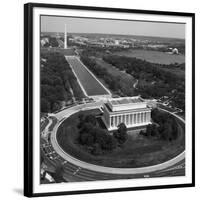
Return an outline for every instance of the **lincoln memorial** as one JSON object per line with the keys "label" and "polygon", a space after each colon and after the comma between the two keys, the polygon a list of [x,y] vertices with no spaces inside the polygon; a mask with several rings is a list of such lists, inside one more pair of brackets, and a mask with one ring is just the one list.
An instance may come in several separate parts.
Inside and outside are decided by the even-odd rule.
{"label": "lincoln memorial", "polygon": [[127,97],[113,98],[108,100],[104,105],[104,113],[102,118],[108,130],[115,130],[120,123],[124,123],[127,127],[128,128],[145,126],[151,123],[151,108],[148,107],[146,102],[140,97],[138,96],[134,96],[136,97]]}

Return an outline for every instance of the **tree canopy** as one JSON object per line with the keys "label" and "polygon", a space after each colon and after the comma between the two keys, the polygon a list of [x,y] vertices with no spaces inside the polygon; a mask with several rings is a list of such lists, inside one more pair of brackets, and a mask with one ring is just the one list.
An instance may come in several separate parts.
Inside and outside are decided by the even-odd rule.
{"label": "tree canopy", "polygon": [[64,57],[64,56],[58,53],[42,53],[41,56],[41,81],[41,112],[52,112],[57,110],[61,108],[61,102],[64,101],[64,102],[71,101],[73,95],[78,100],[85,96],[84,95],[68,63]]}
{"label": "tree canopy", "polygon": [[178,136],[178,129],[176,120],[173,116],[168,113],[162,112],[157,109],[153,109],[151,116],[152,115],[153,124],[149,124],[147,127],[146,132],[141,132],[139,133],[148,137],[156,137],[156,138],[168,141],[176,140]]}
{"label": "tree canopy", "polygon": [[[183,71],[185,68],[185,64],[176,64],[178,63],[168,65],[162,64],[151,63],[147,61],[132,57],[121,56],[113,55],[104,55],[103,57],[104,61],[116,67],[120,70],[124,70],[135,78],[139,80],[138,82],[137,89],[138,94],[145,98],[159,98],[163,96],[170,96],[172,101],[173,101],[172,105],[185,110],[185,77],[179,73],[181,68]],[[174,69],[178,70],[174,72]],[[171,92],[177,90],[173,93]]]}
{"label": "tree canopy", "polygon": [[89,147],[91,147],[91,153],[96,154],[100,154],[105,150],[112,150],[116,147],[117,143],[115,138],[106,130],[99,127],[95,117],[94,115],[85,115],[87,116],[80,115],[79,118],[79,125],[78,123],[79,135],[78,140],[81,145],[85,145]]}
{"label": "tree canopy", "polygon": [[114,136],[117,140],[119,144],[123,144],[127,139],[127,128],[125,124],[124,123],[120,123],[118,126],[118,130],[113,133]]}

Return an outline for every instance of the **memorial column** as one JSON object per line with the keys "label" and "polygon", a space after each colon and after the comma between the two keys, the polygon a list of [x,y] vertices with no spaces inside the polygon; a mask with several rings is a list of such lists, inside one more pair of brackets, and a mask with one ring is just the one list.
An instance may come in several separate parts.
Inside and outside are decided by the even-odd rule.
{"label": "memorial column", "polygon": [[131,114],[130,117],[131,117],[130,122],[131,120],[131,126],[133,123],[133,114]]}
{"label": "memorial column", "polygon": [[137,122],[139,125],[140,121],[139,123],[140,116],[140,113],[136,114],[138,115],[137,118]]}
{"label": "memorial column", "polygon": [[147,112],[145,112],[145,122],[147,122]]}
{"label": "memorial column", "polygon": [[149,123],[150,118],[149,120],[149,112],[147,112],[147,120]]}
{"label": "memorial column", "polygon": [[134,117],[134,124],[136,124],[137,123],[136,118],[137,118],[137,114],[135,112]]}
{"label": "memorial column", "polygon": [[138,116],[138,113],[136,113],[135,116],[135,122],[137,125],[138,122],[138,118],[137,120]]}
{"label": "memorial column", "polygon": [[139,114],[139,123],[141,123],[141,111]]}
{"label": "memorial column", "polygon": [[117,127],[119,123],[119,116],[115,116],[117,117],[116,122],[117,122],[116,125]]}

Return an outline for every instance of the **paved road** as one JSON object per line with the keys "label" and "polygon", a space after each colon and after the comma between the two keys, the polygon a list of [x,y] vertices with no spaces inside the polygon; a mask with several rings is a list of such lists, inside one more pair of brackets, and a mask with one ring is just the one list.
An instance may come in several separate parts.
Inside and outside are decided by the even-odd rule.
{"label": "paved road", "polygon": [[[149,173],[155,171],[166,169],[166,168],[176,164],[185,158],[185,152],[182,153],[170,160],[161,164],[156,165],[147,167],[135,168],[117,168],[105,167],[96,165],[79,160],[78,159],[73,157],[64,151],[59,145],[57,141],[56,133],[58,128],[62,122],[58,122],[60,123],[57,123],[53,130],[51,134],[51,141],[52,145],[55,150],[61,157],[78,166],[89,169],[95,171],[104,173],[121,174],[132,174]],[[99,107],[102,105],[100,104],[95,103],[91,103],[87,105],[83,105],[79,106],[79,105],[66,110],[62,112],[62,114],[59,113],[55,115],[56,118],[58,116],[61,120],[62,116],[66,118],[67,118],[73,114],[80,111],[81,110],[91,108]],[[180,120],[184,122],[184,120],[177,116]],[[175,114],[172,115],[176,116]]]}
{"label": "paved road", "polygon": [[167,175],[170,176],[183,176],[184,174],[184,162],[181,163],[181,162],[176,165],[172,166],[164,171],[158,171],[151,173],[145,174],[147,173],[139,174],[124,174],[126,175],[116,174],[115,175],[108,173],[104,173],[98,172],[91,170],[86,169],[88,168],[82,168],[69,162],[65,160],[57,154],[51,144],[46,141],[46,140],[42,139],[41,142],[41,152],[45,159],[45,163],[48,167],[48,171],[50,172],[54,172],[56,168],[57,165],[63,164],[64,170],[63,176],[66,181],[74,182],[79,181],[87,181],[104,180],[125,179],[138,178],[159,177],[163,177]]}
{"label": "paved road", "polygon": [[45,128],[42,132],[42,137],[46,138],[47,137],[49,128],[53,122],[51,118],[48,118],[49,122]]}
{"label": "paved road", "polygon": [[[56,139],[56,135],[57,129],[62,122],[64,120],[71,115],[81,110],[88,109],[97,108],[102,106],[102,102],[96,102],[94,103],[84,104],[75,106],[62,111],[54,115],[59,121],[54,127],[52,132],[43,139],[42,138],[41,149],[46,162],[47,162],[48,166],[51,166],[51,170],[55,170],[56,165],[60,163],[64,164],[64,176],[66,181],[76,181],[97,180],[120,179],[148,177],[172,176],[184,175],[185,171],[184,170],[185,168],[184,163],[185,154],[184,152],[171,160],[161,164],[149,167],[137,168],[122,168],[124,169],[104,167],[95,165],[81,161],[71,156],[62,150],[62,149],[58,144]],[[175,115],[173,115],[179,118],[183,122],[185,121],[179,117]],[[50,125],[46,126],[49,127]]]}

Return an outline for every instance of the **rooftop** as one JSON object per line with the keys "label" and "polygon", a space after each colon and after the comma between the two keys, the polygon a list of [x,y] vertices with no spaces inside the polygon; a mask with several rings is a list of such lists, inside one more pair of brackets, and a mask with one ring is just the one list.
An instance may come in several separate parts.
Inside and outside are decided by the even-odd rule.
{"label": "rooftop", "polygon": [[108,99],[107,105],[111,108],[109,109],[113,111],[112,112],[122,111],[129,110],[129,111],[132,110],[136,110],[140,109],[147,108],[147,103],[139,96],[135,96],[133,97],[127,97],[113,98],[109,100]]}
{"label": "rooftop", "polygon": [[106,103],[104,104],[107,109],[109,113],[113,113],[114,111],[115,114],[128,113],[133,112],[137,112],[139,108],[139,111],[145,111],[149,110],[149,107],[137,108],[137,107],[129,109],[125,108],[123,109],[119,109],[115,110],[117,109],[114,110]]}
{"label": "rooftop", "polygon": [[116,105],[118,105],[127,104],[125,105],[130,104],[144,102],[143,98],[142,100],[138,95],[138,97],[134,97],[120,98],[113,99],[109,101],[111,104],[115,106]]}

